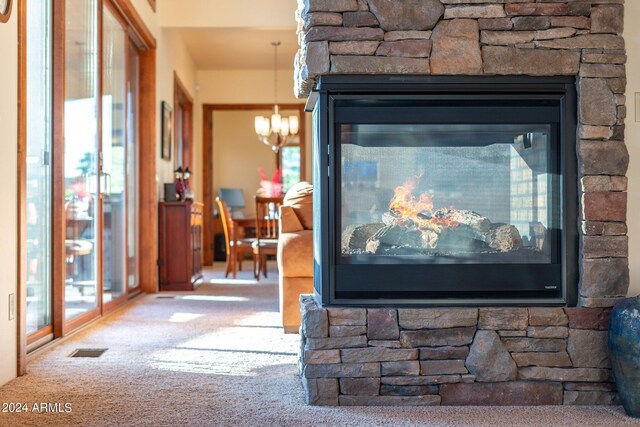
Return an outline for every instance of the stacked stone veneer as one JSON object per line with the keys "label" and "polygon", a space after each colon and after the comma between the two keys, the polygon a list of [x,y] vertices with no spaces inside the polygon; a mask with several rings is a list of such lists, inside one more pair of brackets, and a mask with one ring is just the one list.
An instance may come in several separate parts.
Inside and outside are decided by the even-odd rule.
{"label": "stacked stone veneer", "polygon": [[[628,153],[624,143],[626,58],[623,28],[624,0],[298,0],[298,30],[300,49],[296,56],[295,91],[299,97],[307,96],[321,74],[384,74],[577,76],[578,103],[577,156],[578,167],[580,250],[579,308],[565,308],[568,319],[557,309],[502,308],[459,311],[448,309],[380,310],[319,308],[307,301],[304,313],[302,374],[311,404],[406,403],[497,403],[499,395],[511,403],[564,403],[610,402],[612,398],[604,346],[604,325],[609,307],[626,295],[629,285],[627,226],[627,181]],[[396,320],[397,335],[382,343],[370,321],[383,313]],[[480,353],[492,354],[509,368],[499,382],[482,371],[493,369],[492,364],[473,362]],[[399,397],[393,393],[423,397]]]}
{"label": "stacked stone veneer", "polygon": [[617,403],[607,352],[607,333],[609,308],[426,308],[422,309],[354,308],[320,307],[310,295],[303,295],[300,300],[303,317],[299,366],[308,404],[317,405],[588,405]]}

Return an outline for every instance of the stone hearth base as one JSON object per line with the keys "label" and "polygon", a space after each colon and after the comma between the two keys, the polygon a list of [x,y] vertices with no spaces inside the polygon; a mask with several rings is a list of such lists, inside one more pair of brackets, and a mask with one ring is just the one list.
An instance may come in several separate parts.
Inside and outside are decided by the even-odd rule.
{"label": "stone hearth base", "polygon": [[302,316],[299,368],[308,404],[320,405],[590,405],[618,403],[610,368],[607,349],[608,308],[535,308],[511,307],[489,308],[420,308],[416,309],[320,307],[311,295],[302,295],[300,299]]}

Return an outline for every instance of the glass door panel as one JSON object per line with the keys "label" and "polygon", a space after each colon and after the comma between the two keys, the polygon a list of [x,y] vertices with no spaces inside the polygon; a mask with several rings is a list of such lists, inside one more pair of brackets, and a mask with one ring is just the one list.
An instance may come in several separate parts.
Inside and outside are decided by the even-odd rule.
{"label": "glass door panel", "polygon": [[128,71],[127,94],[127,136],[126,159],[127,176],[126,187],[127,231],[127,282],[129,290],[139,287],[138,274],[138,196],[137,192],[138,184],[138,116],[139,72],[139,54],[129,41],[128,50]]}
{"label": "glass door panel", "polygon": [[[560,227],[557,191],[559,179],[553,160],[552,128],[550,124],[509,124],[350,124],[341,126],[341,190],[342,256],[354,263],[391,263],[476,264],[552,264],[552,237]],[[371,236],[360,244],[350,243],[351,233],[363,227],[372,230]]]}
{"label": "glass door panel", "polygon": [[126,185],[127,181],[126,168],[126,117],[127,77],[126,73],[127,51],[127,39],[124,29],[108,8],[103,6],[103,84],[102,107],[102,148],[103,172],[101,181],[103,198],[103,303],[107,304],[125,293],[126,274],[125,261],[127,252],[126,243]]}
{"label": "glass door panel", "polygon": [[65,116],[64,131],[66,240],[65,318],[69,320],[90,311],[98,306],[98,261],[99,249],[97,217],[99,212],[98,197],[98,83],[98,27],[97,0],[66,0],[65,39]]}
{"label": "glass door panel", "polygon": [[27,6],[29,12],[26,17],[27,23],[27,88],[26,110],[28,126],[26,146],[26,230],[27,234],[26,261],[27,306],[26,323],[27,334],[30,335],[51,325],[51,166],[50,162],[52,141],[51,128],[51,35],[51,0],[29,0]]}

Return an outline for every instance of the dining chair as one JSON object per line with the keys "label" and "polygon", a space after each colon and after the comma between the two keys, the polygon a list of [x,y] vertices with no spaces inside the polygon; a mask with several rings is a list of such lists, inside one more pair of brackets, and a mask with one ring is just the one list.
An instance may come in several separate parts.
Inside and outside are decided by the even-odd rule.
{"label": "dining chair", "polygon": [[[256,214],[256,240],[253,244],[254,264],[254,274],[256,279],[259,280],[261,271],[265,278],[267,277],[267,260],[268,256],[277,254],[277,250],[279,227],[279,209],[283,201],[283,197],[267,197],[255,196]],[[256,264],[255,259],[257,259],[257,267]]]}
{"label": "dining chair", "polygon": [[[242,272],[242,262],[246,254],[250,252],[256,239],[248,238],[240,238],[238,230],[231,216],[227,205],[225,201],[219,197],[216,197],[216,200],[222,221],[225,239],[226,256],[226,268],[225,279],[231,273],[234,280],[236,278],[238,269]],[[257,258],[254,254],[254,273],[257,267]]]}

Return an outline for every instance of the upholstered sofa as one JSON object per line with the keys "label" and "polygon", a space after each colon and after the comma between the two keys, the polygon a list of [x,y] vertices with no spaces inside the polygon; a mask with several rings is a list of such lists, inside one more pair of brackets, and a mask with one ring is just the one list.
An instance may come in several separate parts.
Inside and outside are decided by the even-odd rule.
{"label": "upholstered sofa", "polygon": [[280,213],[280,231],[278,245],[279,292],[280,312],[285,333],[293,333],[298,331],[301,319],[299,307],[299,294],[313,293],[313,253],[312,230],[313,223],[312,202],[313,187],[308,182],[302,182],[292,187],[285,195]]}

